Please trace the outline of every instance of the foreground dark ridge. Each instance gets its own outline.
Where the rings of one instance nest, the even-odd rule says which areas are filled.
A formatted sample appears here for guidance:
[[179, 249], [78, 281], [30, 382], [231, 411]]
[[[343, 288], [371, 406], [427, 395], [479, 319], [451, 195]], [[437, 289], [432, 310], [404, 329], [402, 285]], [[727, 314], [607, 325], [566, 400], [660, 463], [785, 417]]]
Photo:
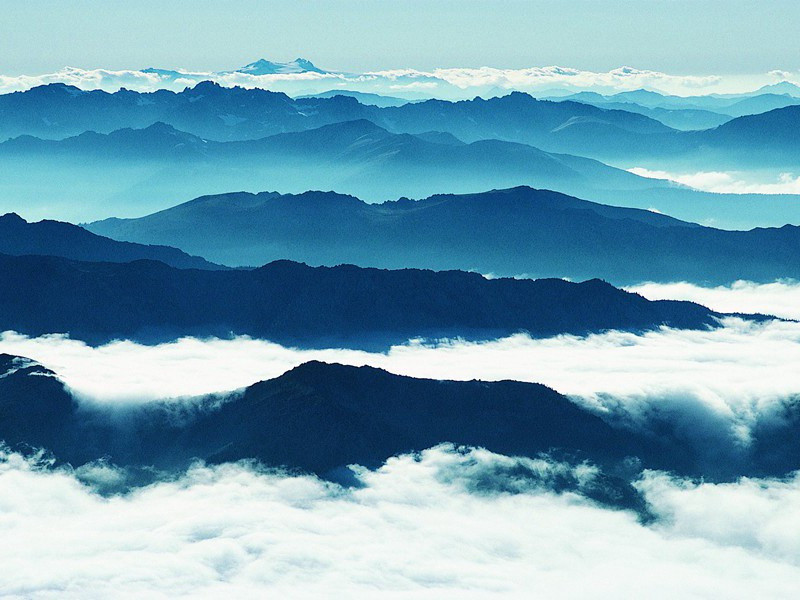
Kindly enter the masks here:
[[251, 265], [284, 258], [316, 264], [350, 263], [383, 268], [407, 267], [472, 270], [505, 276], [566, 277], [576, 280], [598, 277], [621, 286], [646, 281], [685, 281], [718, 284], [744, 279], [766, 283], [783, 277], [800, 278], [800, 227], [759, 228], [748, 231], [727, 231], [690, 224], [649, 211], [600, 205], [554, 192], [520, 187], [474, 194], [432, 196], [426, 199], [367, 204], [353, 197], [329, 192], [309, 192], [298, 195], [236, 193], [203, 197], [139, 219], [110, 219], [88, 225], [89, 230], [120, 240], [171, 245], [220, 263], [231, 265]]
[[442, 442], [484, 447], [508, 455], [535, 456], [545, 451], [570, 461], [589, 461], [623, 477], [634, 478], [641, 468], [656, 468], [715, 480], [734, 479], [742, 475], [786, 474], [800, 465], [796, 409], [791, 409], [783, 419], [770, 418], [756, 428], [754, 442], [745, 449], [732, 433], [714, 436], [713, 446], [686, 435], [685, 416], [665, 414], [640, 430], [621, 427], [612, 413], [602, 419], [545, 386], [520, 382], [438, 381], [392, 375], [379, 369], [312, 362], [300, 366], [275, 379], [256, 383], [242, 392], [225, 397], [120, 406], [76, 402], [53, 373], [32, 361], [0, 354], [0, 438], [13, 448], [44, 448], [75, 466], [103, 457], [118, 465], [172, 470], [185, 468], [194, 457], [215, 463], [254, 458], [272, 466], [285, 466], [334, 477], [348, 464], [376, 466], [395, 454], [424, 449]]
[[189, 255], [178, 249], [159, 245], [145, 245], [128, 242], [121, 242], [92, 233], [83, 228], [64, 222], [49, 220], [30, 223], [13, 213], [0, 216], [0, 253], [17, 256], [26, 255], [39, 255], [58, 256], [75, 260], [113, 262], [127, 262], [143, 259], [157, 260], [177, 268], [216, 269], [225, 268], [213, 264], [199, 257]]
[[455, 271], [438, 272], [409, 269], [392, 271], [345, 266], [315, 268], [288, 261], [277, 261], [254, 270], [220, 271], [176, 269], [152, 260], [120, 264], [80, 262], [54, 257], [0, 255], [0, 330], [13, 330], [32, 335], [61, 332], [96, 344], [120, 337], [147, 342], [166, 341], [182, 335], [217, 336], [244, 334], [290, 344], [383, 348], [416, 336], [485, 339], [525, 331], [537, 337], [565, 333], [581, 334], [611, 329], [644, 330], [666, 325], [679, 328], [700, 328], [715, 325], [717, 313], [690, 302], [650, 301], [595, 279], [578, 284], [556, 279], [542, 280], [486, 279], [478, 274]]

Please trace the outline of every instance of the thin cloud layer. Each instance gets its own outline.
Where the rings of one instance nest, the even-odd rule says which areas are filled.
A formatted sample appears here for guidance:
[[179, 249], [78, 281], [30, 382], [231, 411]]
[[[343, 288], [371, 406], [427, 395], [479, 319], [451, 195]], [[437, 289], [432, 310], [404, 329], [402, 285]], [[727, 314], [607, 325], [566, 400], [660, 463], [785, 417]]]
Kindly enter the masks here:
[[686, 282], [662, 283], [648, 282], [625, 288], [629, 291], [637, 293], [651, 300], [672, 299], [694, 301], [717, 311], [728, 313], [769, 314], [783, 318], [800, 320], [800, 282], [789, 280], [782, 280], [771, 283], [763, 284], [746, 281], [737, 281], [727, 286], [705, 287]]
[[717, 193], [736, 194], [800, 194], [800, 177], [790, 173], [780, 173], [771, 181], [754, 181], [746, 179], [746, 174], [733, 172], [705, 171], [690, 173], [675, 173], [638, 167], [634, 167], [628, 171], [643, 177], [655, 179], [667, 180], [694, 188], [698, 190]]
[[604, 73], [557, 66], [547, 66], [519, 69], [485, 68], [445, 68], [428, 71], [412, 69], [379, 70], [362, 73], [324, 72], [281, 73], [260, 75], [236, 71], [216, 72], [192, 72], [180, 70], [119, 70], [66, 68], [50, 74], [12, 76], [0, 75], [0, 92], [22, 91], [38, 85], [60, 82], [86, 89], [118, 90], [122, 87], [139, 91], [151, 91], [161, 88], [178, 90], [204, 80], [214, 80], [222, 85], [269, 89], [293, 94], [321, 92], [336, 88], [387, 94], [393, 93], [413, 97], [427, 96], [461, 98], [482, 94], [516, 90], [532, 92], [560, 89], [576, 91], [589, 90], [606, 93], [646, 88], [673, 94], [692, 94], [735, 90], [749, 92], [755, 82], [764, 83], [773, 80], [771, 75], [760, 75], [745, 83], [716, 76], [677, 75], [623, 66]]
[[[800, 575], [795, 539], [800, 492], [797, 477], [784, 481], [747, 481], [722, 488], [673, 480], [661, 474], [648, 474], [638, 485], [657, 512], [654, 525], [642, 525], [633, 513], [597, 507], [575, 492], [557, 494], [547, 490], [547, 469], [564, 469], [563, 465], [523, 459], [523, 467], [546, 475], [529, 486], [519, 483], [515, 460], [482, 451], [460, 452], [443, 445], [418, 455], [393, 458], [377, 471], [355, 469], [362, 486], [346, 489], [308, 477], [269, 472], [238, 464], [193, 468], [182, 477], [111, 497], [99, 496], [69, 471], [44, 468], [6, 451], [0, 461], [0, 505], [3, 509], [0, 592], [4, 597], [33, 598], [182, 598], [248, 598], [373, 597], [377, 594], [419, 598], [557, 597], [562, 598], [675, 597], [792, 598]], [[486, 490], [486, 482], [504, 478], [514, 492]], [[758, 507], [753, 517], [747, 520], [744, 506]]]

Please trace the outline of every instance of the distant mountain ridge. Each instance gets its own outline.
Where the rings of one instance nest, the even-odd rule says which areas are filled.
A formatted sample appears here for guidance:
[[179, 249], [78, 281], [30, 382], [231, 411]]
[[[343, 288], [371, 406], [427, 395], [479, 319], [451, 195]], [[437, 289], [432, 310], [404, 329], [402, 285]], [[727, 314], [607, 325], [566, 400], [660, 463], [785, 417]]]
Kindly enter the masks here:
[[602, 190], [647, 190], [671, 187], [665, 182], [641, 177], [593, 160], [564, 154], [548, 153], [531, 146], [496, 140], [481, 140], [466, 144], [451, 134], [433, 131], [416, 134], [394, 134], [366, 119], [334, 123], [311, 130], [278, 134], [256, 140], [217, 142], [179, 131], [161, 121], [143, 129], [124, 129], [105, 134], [90, 132], [61, 140], [48, 140], [23, 136], [0, 143], [0, 161], [25, 161], [45, 167], [53, 161], [71, 166], [72, 170], [93, 172], [105, 165], [112, 166], [158, 163], [156, 167], [171, 169], [158, 178], [174, 185], [184, 180], [187, 161], [234, 184], [254, 187], [265, 181], [281, 189], [303, 186], [339, 188], [345, 187], [369, 198], [386, 198], [399, 191], [408, 196], [429, 195], [440, 190], [470, 191], [488, 186], [503, 187], [524, 183], [581, 194]]
[[667, 132], [672, 131], [659, 122], [635, 113], [601, 109], [581, 103], [539, 101], [527, 94], [517, 92], [501, 97], [455, 102], [432, 100], [384, 108], [360, 104], [355, 98], [337, 95], [330, 98], [310, 97], [293, 99], [285, 94], [256, 89], [230, 88], [206, 81], [177, 93], [164, 90], [148, 93], [121, 90], [112, 94], [100, 91], [87, 92], [64, 84], [52, 84], [10, 94], [0, 95], [0, 139], [26, 134], [48, 138], [62, 138], [89, 130], [105, 133], [118, 129], [145, 127], [161, 120], [180, 130], [217, 141], [253, 139], [288, 131], [299, 131], [346, 120], [367, 119], [396, 133], [419, 133], [444, 128], [465, 141], [494, 138], [533, 144], [569, 145], [570, 141], [563, 136], [549, 136], [558, 127], [569, 127], [572, 132], [583, 131], [590, 122], [602, 128], [590, 127], [593, 138], [599, 134], [607, 144], [616, 144], [613, 134]]
[[264, 75], [294, 73], [306, 73], [310, 72], [317, 73], [326, 73], [326, 71], [318, 68], [309, 60], [302, 58], [297, 58], [291, 61], [283, 63], [270, 61], [262, 58], [248, 64], [234, 71], [235, 72], [256, 75]]
[[[636, 112], [607, 109], [569, 100], [543, 101], [522, 93], [456, 102], [430, 100], [383, 107], [365, 105], [348, 96], [295, 98], [259, 89], [229, 88], [205, 81], [178, 93], [163, 90], [145, 95], [125, 90], [112, 94], [55, 85], [0, 96], [0, 137], [18, 138], [1, 145], [0, 177], [8, 183], [9, 201], [0, 210], [13, 211], [18, 204], [35, 205], [50, 197], [60, 219], [88, 221], [108, 216], [134, 216], [158, 210], [178, 200], [236, 189], [277, 189], [288, 194], [313, 189], [333, 189], [372, 201], [446, 193], [464, 193], [523, 185], [556, 190], [610, 204], [656, 209], [683, 219], [735, 228], [800, 224], [797, 198], [791, 195], [713, 194], [654, 179], [648, 180], [593, 161], [679, 173], [713, 170], [779, 168], [790, 173], [800, 166], [797, 114], [792, 106], [752, 117], [735, 118], [714, 129], [679, 132]], [[338, 137], [356, 143], [362, 134], [370, 143], [336, 154]], [[19, 135], [62, 139], [59, 146]], [[353, 124], [371, 123], [375, 131], [355, 132]], [[78, 181], [96, 182], [77, 193]], [[72, 152], [93, 160], [69, 159]], [[622, 99], [637, 98], [643, 94], [629, 93]], [[751, 136], [759, 149], [753, 153]], [[216, 161], [220, 153], [230, 160]], [[196, 162], [186, 169], [185, 160]]]
[[313, 264], [337, 265], [344, 262], [383, 268], [417, 267], [421, 268], [474, 270], [503, 276], [568, 277], [577, 280], [599, 277], [621, 286], [646, 281], [688, 281], [719, 284], [743, 279], [768, 282], [783, 277], [800, 278], [800, 266], [796, 260], [800, 249], [800, 228], [791, 226], [740, 231], [727, 231], [686, 223], [649, 211], [611, 207], [544, 190], [521, 187], [475, 194], [434, 196], [416, 201], [406, 199], [378, 204], [366, 204], [353, 197], [320, 192], [292, 195], [239, 193], [206, 197], [137, 219], [111, 219], [86, 225], [90, 230], [116, 239], [172, 245], [227, 265], [253, 265], [284, 257]]

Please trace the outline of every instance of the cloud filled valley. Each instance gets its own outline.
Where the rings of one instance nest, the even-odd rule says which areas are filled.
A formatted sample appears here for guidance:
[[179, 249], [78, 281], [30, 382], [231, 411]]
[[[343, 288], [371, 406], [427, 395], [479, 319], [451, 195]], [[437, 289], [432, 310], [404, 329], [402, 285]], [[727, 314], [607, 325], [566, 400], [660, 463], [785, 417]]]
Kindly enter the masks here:
[[651, 508], [655, 520], [645, 525], [631, 512], [603, 508], [573, 491], [552, 491], [553, 477], [566, 471], [583, 486], [598, 476], [590, 466], [569, 467], [547, 459], [514, 459], [479, 450], [461, 451], [442, 445], [417, 455], [393, 458], [377, 470], [354, 469], [359, 485], [347, 489], [309, 477], [259, 469], [245, 464], [194, 467], [182, 476], [119, 495], [100, 495], [68, 469], [52, 469], [7, 451], [0, 458], [0, 491], [3, 576], [0, 592], [10, 598], [190, 597], [212, 598], [230, 594], [243, 598], [258, 598], [266, 587], [285, 598], [314, 596], [366, 597], [381, 593], [400, 597], [461, 598], [514, 597], [536, 595], [565, 597], [646, 595], [655, 598], [724, 596], [730, 598], [792, 598], [800, 571], [796, 535], [800, 489], [796, 475], [782, 480], [748, 480], [720, 485], [683, 481], [655, 471], [643, 474], [636, 484]]
[[616, 426], [640, 432], [657, 431], [666, 424], [694, 452], [734, 464], [758, 441], [759, 449], [774, 428], [790, 427], [800, 381], [793, 366], [800, 358], [800, 324], [782, 321], [753, 322], [727, 317], [719, 328], [704, 330], [663, 329], [644, 333], [616, 331], [585, 336], [564, 335], [536, 340], [523, 334], [486, 342], [413, 340], [380, 353], [341, 349], [297, 349], [253, 338], [213, 339], [182, 338], [171, 343], [149, 346], [123, 340], [95, 347], [58, 335], [33, 338], [6, 331], [0, 339], [0, 352], [32, 358], [53, 371], [83, 403], [103, 410], [159, 403], [164, 398], [178, 406], [193, 398], [234, 391], [259, 381], [276, 378], [301, 364], [314, 361], [380, 368], [394, 374], [429, 379], [542, 382], [570, 398], [579, 406]]
[[[793, 6], [719, 9], [711, 0], [665, 3], [639, 15], [623, 2], [498, 2], [370, 3], [336, 0], [307, 9], [292, 2], [142, 6], [92, 0], [95, 7], [14, 5], [0, 28], [0, 260], [0, 597], [22, 600], [133, 598], [441, 599], [530, 598], [795, 599], [800, 578], [800, 72], [788, 61]], [[709, 18], [724, 36], [708, 36]]]

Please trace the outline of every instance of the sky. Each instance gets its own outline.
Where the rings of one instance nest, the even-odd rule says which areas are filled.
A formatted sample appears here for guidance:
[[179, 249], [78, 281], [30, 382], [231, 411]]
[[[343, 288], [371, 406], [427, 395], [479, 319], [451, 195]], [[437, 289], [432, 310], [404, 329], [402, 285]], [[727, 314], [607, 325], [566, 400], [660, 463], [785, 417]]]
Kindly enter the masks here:
[[68, 66], [85, 68], [136, 69], [151, 66], [205, 70], [233, 69], [263, 56], [280, 62], [303, 56], [328, 69], [356, 71], [412, 67], [418, 69], [489, 66], [507, 68], [554, 65], [601, 71], [625, 65], [682, 74], [733, 74], [762, 73], [776, 69], [796, 71], [800, 68], [800, 38], [796, 34], [800, 5], [794, 0], [577, 0], [305, 0], [191, 0], [92, 0], [23, 2], [0, 0], [0, 73], [14, 75], [50, 72]]

